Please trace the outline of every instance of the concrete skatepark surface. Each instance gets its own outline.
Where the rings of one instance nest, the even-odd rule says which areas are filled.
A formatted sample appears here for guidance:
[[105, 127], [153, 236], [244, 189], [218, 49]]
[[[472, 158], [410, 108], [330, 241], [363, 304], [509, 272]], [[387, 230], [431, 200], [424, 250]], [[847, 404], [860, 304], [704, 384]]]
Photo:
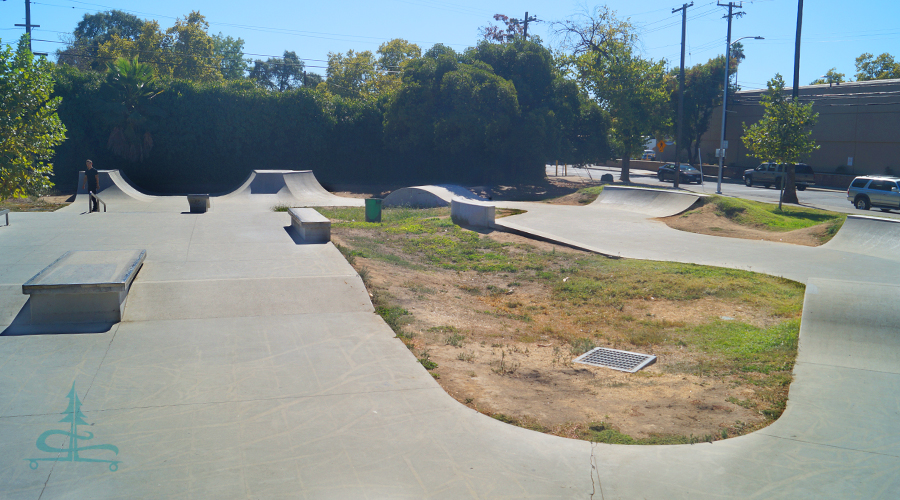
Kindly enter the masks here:
[[[749, 435], [708, 444], [673, 446], [599, 445], [547, 435], [503, 424], [457, 403], [441, 389], [374, 311], [361, 280], [333, 245], [299, 245], [290, 229], [290, 217], [249, 201], [240, 212], [196, 214], [163, 211], [81, 214], [77, 211], [20, 214], [13, 226], [0, 228], [0, 331], [27, 306], [20, 285], [66, 251], [146, 248], [147, 256], [130, 293], [123, 320], [104, 333], [0, 336], [0, 482], [3, 498], [682, 498], [894, 498], [900, 484], [897, 421], [900, 404], [897, 261], [879, 257], [881, 222], [850, 218], [844, 228], [850, 236], [816, 249], [682, 233], [627, 208], [633, 197], [610, 190], [604, 200], [581, 208], [517, 202], [527, 213], [497, 220], [520, 231], [562, 240], [613, 255], [707, 263], [786, 275], [807, 284], [798, 357], [786, 412], [775, 424]], [[80, 460], [71, 459], [71, 435], [61, 431], [44, 440], [51, 454], [35, 444], [49, 430], [70, 428], [64, 421], [73, 382], [85, 423], [77, 431]], [[654, 213], [687, 201], [656, 194]], [[858, 236], [869, 236], [863, 252], [851, 252]]]

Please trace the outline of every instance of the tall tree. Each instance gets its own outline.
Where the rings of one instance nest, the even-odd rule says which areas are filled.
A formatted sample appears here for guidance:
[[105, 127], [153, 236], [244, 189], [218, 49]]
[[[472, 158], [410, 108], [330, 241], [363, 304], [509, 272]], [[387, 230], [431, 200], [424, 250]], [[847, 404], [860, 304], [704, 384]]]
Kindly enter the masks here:
[[244, 40], [240, 38], [235, 39], [230, 36], [226, 36], [221, 33], [213, 36], [214, 53], [216, 57], [220, 62], [219, 70], [223, 78], [227, 80], [231, 80], [244, 78], [250, 69], [250, 59], [243, 59]]
[[56, 112], [62, 98], [51, 98], [53, 89], [52, 64], [44, 58], [35, 59], [29, 47], [27, 35], [23, 35], [19, 40], [16, 52], [8, 45], [0, 47], [0, 199], [37, 195], [54, 185], [49, 179], [54, 166], [48, 161], [53, 157], [54, 147], [65, 140], [66, 129]]
[[90, 69], [100, 71], [105, 69], [107, 61], [98, 56], [99, 47], [114, 37], [133, 41], [138, 39], [141, 35], [145, 21], [132, 14], [117, 10], [111, 10], [94, 14], [85, 14], [76, 27], [65, 47], [57, 51], [57, 62], [71, 65], [83, 69]]
[[760, 100], [764, 110], [762, 118], [756, 123], [750, 126], [743, 124], [744, 134], [741, 139], [752, 155], [758, 159], [788, 165], [782, 201], [789, 203], [798, 203], [794, 180], [795, 176], [795, 164], [819, 147], [812, 137], [812, 129], [817, 121], [818, 113], [812, 112], [812, 103], [803, 104], [796, 100], [788, 99], [784, 91], [784, 81], [779, 73], [767, 83], [767, 90]]
[[900, 63], [895, 62], [894, 57], [888, 53], [883, 53], [877, 57], [870, 53], [865, 53], [856, 58], [855, 62], [857, 71], [856, 76], [857, 81], [862, 81], [900, 78]]
[[133, 162], [146, 160], [153, 146], [153, 139], [150, 129], [153, 117], [160, 114], [149, 102], [160, 93], [155, 84], [156, 80], [155, 71], [151, 65], [140, 63], [137, 58], [131, 60], [123, 59], [108, 63], [108, 71], [106, 84], [114, 98], [110, 105], [113, 127], [108, 139], [108, 148], [117, 156]]
[[255, 81], [261, 87], [282, 92], [294, 89], [304, 85], [303, 78], [305, 65], [293, 51], [284, 51], [282, 58], [270, 58], [265, 61], [256, 60], [250, 74], [250, 78]]
[[[710, 118], [714, 109], [721, 106], [722, 93], [724, 74], [724, 56], [719, 56], [703, 64], [699, 64], [685, 70], [684, 108], [683, 137], [677, 143], [682, 151], [687, 153], [690, 164], [696, 164], [696, 147], [709, 127]], [[673, 68], [669, 73], [670, 77], [667, 81], [669, 96], [669, 110], [670, 116], [676, 116], [678, 103], [678, 85], [677, 78], [680, 68]], [[677, 134], [673, 127], [669, 128], [669, 133], [672, 137]], [[729, 94], [733, 93], [730, 87]], [[736, 60], [731, 63], [735, 64]]]
[[610, 115], [610, 143], [622, 160], [621, 180], [629, 183], [630, 158], [642, 151], [646, 136], [651, 136], [667, 128], [669, 121], [668, 114], [665, 109], [668, 99], [666, 88], [666, 76], [663, 61], [644, 60], [634, 53], [637, 36], [633, 25], [627, 20], [620, 20], [608, 7], [598, 7], [593, 13], [584, 15], [579, 21], [568, 21], [556, 24], [557, 30], [564, 38], [573, 55], [572, 62], [577, 72], [578, 80]]
[[835, 67], [833, 67], [826, 72], [824, 76], [817, 79], [811, 82], [810, 85], [816, 85], [842, 83], [846, 81], [845, 78], [846, 75], [837, 71]]
[[208, 23], [203, 15], [197, 11], [193, 11], [183, 18], [178, 19], [173, 27], [166, 30], [167, 44], [171, 49], [173, 63], [172, 76], [176, 78], [198, 81], [213, 81], [222, 79], [222, 75], [219, 69], [221, 58], [216, 55], [214, 38], [208, 34]]
[[344, 97], [358, 99], [365, 99], [377, 97], [377, 77], [379, 73], [377, 67], [377, 60], [371, 51], [356, 52], [351, 49], [346, 54], [329, 52], [326, 75], [325, 89], [329, 92]]

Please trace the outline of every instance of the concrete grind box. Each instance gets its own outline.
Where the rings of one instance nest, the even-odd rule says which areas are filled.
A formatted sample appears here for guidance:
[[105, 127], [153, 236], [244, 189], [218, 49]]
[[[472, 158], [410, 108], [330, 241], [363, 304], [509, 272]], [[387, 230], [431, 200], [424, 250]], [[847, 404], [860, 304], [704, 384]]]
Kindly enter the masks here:
[[31, 322], [36, 324], [59, 323], [113, 323], [121, 321], [128, 292], [132, 283], [146, 256], [146, 250], [118, 250], [114, 251], [69, 251], [41, 271], [22, 286], [23, 293], [30, 296]]

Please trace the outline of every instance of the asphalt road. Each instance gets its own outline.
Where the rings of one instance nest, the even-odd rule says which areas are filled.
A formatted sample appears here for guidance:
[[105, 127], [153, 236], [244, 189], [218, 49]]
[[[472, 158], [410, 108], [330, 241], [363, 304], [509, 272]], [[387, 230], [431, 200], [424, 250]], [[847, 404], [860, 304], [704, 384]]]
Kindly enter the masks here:
[[[851, 214], [879, 216], [900, 219], [900, 210], [885, 212], [875, 209], [868, 211], [856, 210], [846, 198], [846, 190], [828, 188], [814, 187], [798, 193], [798, 197], [802, 206]], [[778, 203], [780, 190], [760, 186], [746, 187], [741, 180], [723, 179], [722, 188], [722, 195], [769, 203]], [[605, 167], [593, 166], [586, 168], [580, 168], [569, 166], [567, 172], [569, 178], [580, 178], [586, 181], [597, 180], [605, 173], [612, 173], [617, 181], [621, 169], [614, 167]], [[631, 169], [631, 183], [653, 187], [673, 186], [671, 182], [660, 182], [656, 177], [656, 173], [651, 171]], [[694, 192], [708, 194], [716, 194], [717, 181], [714, 176], [705, 176], [703, 185], [683, 184], [679, 188]], [[556, 172], [556, 165], [547, 165], [547, 177], [555, 176]], [[563, 174], [563, 167], [560, 166], [559, 175]]]

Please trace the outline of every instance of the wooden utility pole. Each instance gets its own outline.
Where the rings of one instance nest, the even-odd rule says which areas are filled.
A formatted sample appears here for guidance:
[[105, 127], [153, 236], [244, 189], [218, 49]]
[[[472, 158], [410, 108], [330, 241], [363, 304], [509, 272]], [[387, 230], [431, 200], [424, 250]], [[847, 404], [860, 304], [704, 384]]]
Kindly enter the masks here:
[[31, 27], [40, 27], [40, 25], [31, 25], [30, 4], [30, 0], [25, 0], [25, 11], [26, 15], [25, 24], [15, 24], [15, 26], [20, 27], [25, 27], [28, 37], [29, 51], [32, 51], [31, 38]]
[[[685, 75], [685, 51], [686, 29], [686, 16], [687, 8], [693, 6], [693, 1], [689, 4], [683, 4], [681, 8], [671, 10], [673, 14], [679, 11], [682, 11], [682, 27], [681, 50], [679, 85], [679, 98], [677, 120], [677, 134], [675, 142], [675, 168], [674, 187], [678, 189], [680, 178], [680, 166], [679, 151], [683, 146], [682, 142], [683, 132], [683, 115], [684, 97]], [[701, 166], [701, 184], [702, 182], [702, 164]]]
[[525, 12], [523, 38], [527, 39], [528, 24], [530, 21], [537, 22], [538, 20], [537, 18], [533, 16], [529, 18], [528, 12], [527, 11]]
[[723, 165], [726, 151], [725, 132], [727, 113], [727, 99], [729, 80], [729, 72], [731, 52], [731, 28], [732, 18], [736, 16], [739, 17], [743, 15], [743, 12], [733, 13], [734, 7], [742, 8], [742, 3], [730, 2], [726, 4], [718, 3], [717, 6], [727, 6], [729, 10], [726, 16], [728, 21], [726, 46], [725, 69], [725, 75], [723, 93], [723, 99], [721, 123], [720, 148], [717, 152], [719, 159], [719, 164], [717, 186], [716, 194], [722, 194], [721, 187], [723, 176]]

